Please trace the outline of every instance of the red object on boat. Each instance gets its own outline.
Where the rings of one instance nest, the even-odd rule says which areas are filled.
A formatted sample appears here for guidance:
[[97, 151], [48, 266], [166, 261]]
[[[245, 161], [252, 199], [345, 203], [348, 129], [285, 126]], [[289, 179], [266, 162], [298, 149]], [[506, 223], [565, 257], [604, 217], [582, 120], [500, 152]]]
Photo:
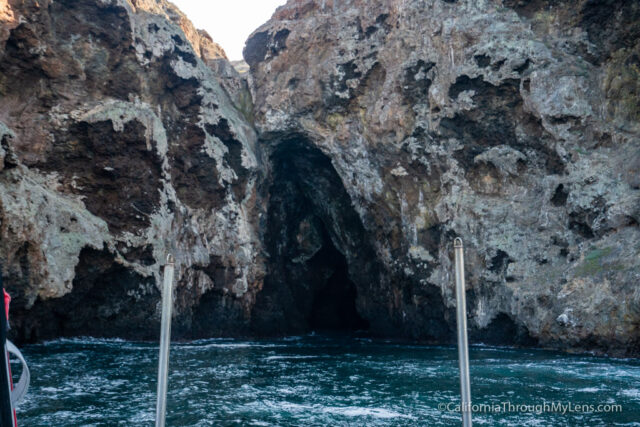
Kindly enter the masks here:
[[[9, 319], [9, 306], [11, 299], [10, 295], [3, 288], [3, 292], [5, 312], [6, 319], [8, 325]], [[9, 362], [9, 354], [7, 353], [6, 357], [9, 380], [10, 390], [13, 391], [14, 386], [13, 384], [11, 370], [11, 366]], [[12, 415], [13, 421], [13, 425], [17, 427], [17, 418], [15, 408]], [[4, 344], [1, 346], [4, 347]]]
[[9, 306], [11, 299], [10, 295], [3, 289], [4, 297], [4, 303], [6, 314], [7, 322], [9, 319]]

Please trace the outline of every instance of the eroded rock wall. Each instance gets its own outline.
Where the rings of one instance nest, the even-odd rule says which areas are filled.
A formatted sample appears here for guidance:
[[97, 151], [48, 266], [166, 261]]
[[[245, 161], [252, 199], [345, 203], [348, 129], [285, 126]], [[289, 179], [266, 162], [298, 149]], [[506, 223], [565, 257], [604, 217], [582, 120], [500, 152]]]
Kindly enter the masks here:
[[[71, 335], [117, 336], [147, 338], [157, 335], [159, 290], [162, 266], [169, 251], [177, 257], [175, 336], [208, 336], [242, 331], [264, 272], [258, 226], [261, 204], [257, 186], [261, 172], [255, 132], [246, 116], [251, 110], [247, 87], [228, 62], [221, 48], [205, 33], [197, 30], [176, 7], [163, 0], [120, 0], [46, 1], [0, 1], [0, 260], [7, 288], [12, 294], [12, 334], [19, 341]], [[225, 313], [212, 321], [199, 313], [205, 300], [208, 311]]]
[[305, 333], [311, 330], [367, 330], [368, 334], [443, 343], [455, 338], [452, 238], [460, 235], [466, 243], [469, 322], [472, 340], [503, 344], [531, 344], [620, 355], [640, 355], [640, 227], [640, 7], [636, 1], [291, 0], [249, 38], [244, 54], [251, 72], [240, 77], [216, 43], [165, 0], [0, 1], [0, 260], [7, 287], [13, 295], [12, 333], [19, 341], [78, 335], [150, 338], [157, 334], [159, 287], [165, 256], [170, 251], [177, 259], [174, 331], [176, 337]]
[[[640, 6], [636, 1], [606, 2], [591, 1], [291, 0], [248, 39], [244, 54], [250, 70], [256, 124], [267, 152], [276, 153], [295, 138], [324, 156], [337, 175], [362, 230], [357, 241], [339, 242], [351, 232], [343, 227], [346, 210], [334, 209], [327, 192], [316, 195], [326, 209], [291, 216], [290, 228], [267, 246], [308, 258], [321, 249], [321, 227], [350, 265], [350, 276], [357, 288], [357, 312], [371, 324], [370, 333], [440, 341], [452, 338], [454, 298], [451, 241], [460, 235], [466, 243], [469, 322], [474, 339], [497, 343], [532, 343], [559, 348], [636, 355], [640, 352], [640, 227], [640, 123], [639, 108]], [[373, 276], [357, 265], [355, 247], [372, 248], [369, 263], [376, 265]], [[312, 177], [298, 179], [302, 193]], [[299, 266], [288, 272], [302, 278]], [[282, 311], [270, 300], [271, 313]], [[299, 153], [298, 164], [311, 154]]]

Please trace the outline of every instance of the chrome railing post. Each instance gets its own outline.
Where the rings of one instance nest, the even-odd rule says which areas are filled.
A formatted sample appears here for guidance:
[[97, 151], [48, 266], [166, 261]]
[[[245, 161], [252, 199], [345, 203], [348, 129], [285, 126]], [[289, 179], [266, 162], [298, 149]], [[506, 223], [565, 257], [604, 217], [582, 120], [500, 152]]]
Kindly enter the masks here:
[[162, 307], [161, 330], [158, 373], [157, 401], [156, 420], [156, 427], [164, 427], [165, 425], [168, 376], [169, 348], [170, 342], [171, 326], [172, 308], [173, 302], [172, 293], [174, 270], [174, 258], [170, 253], [167, 257], [167, 263], [164, 270], [164, 275], [162, 295]]
[[463, 243], [461, 238], [454, 238], [456, 292], [457, 312], [458, 348], [460, 376], [461, 398], [461, 408], [463, 427], [472, 427], [471, 410], [470, 383], [469, 368], [467, 325], [465, 288], [464, 265]]

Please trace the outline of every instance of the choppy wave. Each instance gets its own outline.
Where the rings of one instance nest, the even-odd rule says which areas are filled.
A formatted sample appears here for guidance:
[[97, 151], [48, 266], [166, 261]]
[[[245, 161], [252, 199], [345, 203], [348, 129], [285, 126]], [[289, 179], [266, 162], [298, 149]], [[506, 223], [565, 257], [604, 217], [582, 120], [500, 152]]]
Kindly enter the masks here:
[[[279, 426], [308, 425], [372, 425], [445, 426], [459, 423], [459, 413], [440, 410], [438, 404], [457, 402], [459, 391], [456, 348], [444, 346], [426, 346], [379, 341], [366, 338], [345, 339], [313, 335], [263, 341], [213, 339], [171, 344], [167, 424], [183, 426], [233, 425]], [[32, 387], [26, 400], [19, 408], [20, 425], [35, 426], [65, 425], [100, 426], [114, 425], [143, 426], [154, 424], [157, 351], [157, 344], [107, 339], [75, 338], [57, 340], [25, 347], [24, 352], [32, 368]], [[474, 413], [474, 424], [511, 426], [636, 425], [640, 417], [640, 362], [636, 360], [613, 360], [588, 356], [573, 356], [542, 350], [520, 350], [484, 345], [471, 347], [472, 398], [475, 403], [496, 404], [507, 401], [526, 404], [553, 401], [587, 404], [614, 403], [623, 405], [623, 413], [599, 414]]]

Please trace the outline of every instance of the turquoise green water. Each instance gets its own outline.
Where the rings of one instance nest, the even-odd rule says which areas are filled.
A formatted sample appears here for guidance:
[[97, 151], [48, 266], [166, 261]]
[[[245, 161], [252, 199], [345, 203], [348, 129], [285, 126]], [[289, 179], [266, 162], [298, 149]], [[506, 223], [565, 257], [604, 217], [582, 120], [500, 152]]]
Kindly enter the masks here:
[[[405, 345], [361, 339], [308, 336], [270, 341], [248, 341], [228, 339], [209, 340], [173, 345], [171, 351], [167, 426], [248, 425], [262, 426], [317, 425], [359, 425], [438, 426], [459, 425], [459, 413], [446, 411], [446, 406], [454, 410], [459, 394], [456, 348]], [[473, 403], [491, 406], [494, 412], [474, 413], [474, 425], [522, 426], [640, 425], [640, 361], [607, 359], [587, 356], [573, 356], [538, 350], [518, 350], [480, 346], [470, 349]], [[82, 339], [57, 341], [24, 347], [32, 372], [32, 385], [28, 398], [19, 408], [18, 416], [22, 426], [152, 426], [154, 421], [157, 360], [157, 346], [150, 343]], [[497, 407], [508, 409], [508, 403], [530, 405], [559, 402], [563, 404], [621, 405], [621, 412], [555, 412], [531, 411], [496, 412]]]

